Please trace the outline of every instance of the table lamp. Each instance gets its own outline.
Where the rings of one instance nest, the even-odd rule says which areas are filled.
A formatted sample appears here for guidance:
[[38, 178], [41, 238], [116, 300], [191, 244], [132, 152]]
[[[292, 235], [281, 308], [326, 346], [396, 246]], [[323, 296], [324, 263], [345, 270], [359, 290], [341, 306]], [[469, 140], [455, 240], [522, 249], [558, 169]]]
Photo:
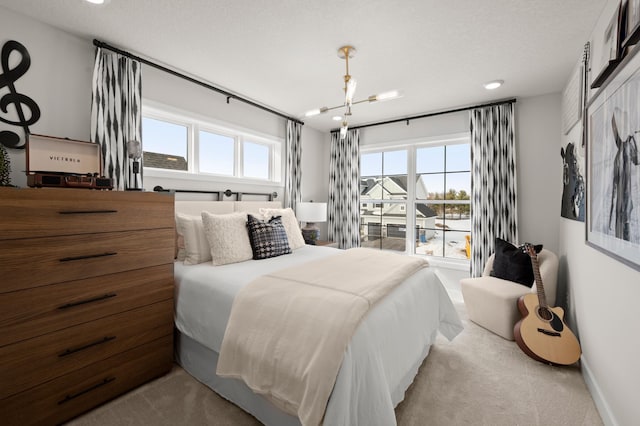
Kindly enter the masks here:
[[320, 239], [320, 231], [316, 223], [321, 222], [325, 222], [327, 218], [327, 203], [305, 202], [299, 202], [296, 207], [296, 215], [297, 219], [305, 223], [305, 225], [302, 229], [302, 233], [306, 244], [315, 245], [316, 241]]

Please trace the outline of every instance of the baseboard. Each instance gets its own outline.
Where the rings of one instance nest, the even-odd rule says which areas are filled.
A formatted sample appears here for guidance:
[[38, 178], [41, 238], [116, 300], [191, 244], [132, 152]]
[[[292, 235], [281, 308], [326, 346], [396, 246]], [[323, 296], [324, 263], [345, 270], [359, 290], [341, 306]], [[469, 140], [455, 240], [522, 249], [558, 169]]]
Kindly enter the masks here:
[[619, 426], [615, 419], [612, 412], [593, 375], [583, 354], [581, 357], [581, 369], [583, 377], [601, 418], [605, 426]]

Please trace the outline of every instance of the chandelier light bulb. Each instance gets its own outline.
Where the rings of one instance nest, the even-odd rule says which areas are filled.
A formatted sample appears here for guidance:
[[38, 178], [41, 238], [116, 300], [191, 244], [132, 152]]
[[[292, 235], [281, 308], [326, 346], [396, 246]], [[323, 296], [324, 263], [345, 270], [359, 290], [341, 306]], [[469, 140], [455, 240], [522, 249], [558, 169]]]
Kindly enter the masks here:
[[353, 102], [353, 99], [355, 92], [357, 84], [357, 80], [353, 78], [350, 78], [346, 86], [346, 93], [345, 104], [349, 106], [351, 106]]
[[383, 92], [375, 95], [373, 95], [368, 98], [369, 102], [383, 101], [393, 99], [400, 97], [400, 92], [396, 90], [392, 90], [392, 91]]
[[329, 110], [329, 108], [327, 107], [323, 107], [321, 108], [315, 109], [308, 111], [304, 114], [306, 118], [307, 117], [310, 117], [318, 115], [323, 113]]

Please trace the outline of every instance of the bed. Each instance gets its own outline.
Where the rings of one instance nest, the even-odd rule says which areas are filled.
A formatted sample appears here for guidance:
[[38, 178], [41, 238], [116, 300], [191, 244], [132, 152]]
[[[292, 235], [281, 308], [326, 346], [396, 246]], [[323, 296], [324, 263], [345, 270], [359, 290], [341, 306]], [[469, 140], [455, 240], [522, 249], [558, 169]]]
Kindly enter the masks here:
[[[462, 325], [447, 293], [432, 269], [423, 267], [391, 290], [387, 296], [374, 305], [359, 324], [346, 348], [322, 421], [326, 425], [396, 425], [394, 407], [403, 400], [405, 392], [414, 379], [438, 332], [451, 340], [462, 330]], [[301, 419], [280, 409], [268, 398], [251, 390], [242, 380], [216, 375], [216, 368], [235, 297], [241, 290], [259, 277], [319, 259], [340, 255], [343, 251], [328, 247], [302, 245], [293, 250], [291, 254], [260, 260], [251, 260], [215, 266], [210, 262], [192, 263], [177, 260], [174, 269], [176, 289], [175, 306], [176, 348], [176, 361], [191, 375], [265, 424], [283, 426], [301, 424]], [[278, 208], [279, 202], [186, 202], [176, 201], [176, 213], [195, 215], [202, 211], [226, 214], [241, 212], [259, 213], [262, 208]]]

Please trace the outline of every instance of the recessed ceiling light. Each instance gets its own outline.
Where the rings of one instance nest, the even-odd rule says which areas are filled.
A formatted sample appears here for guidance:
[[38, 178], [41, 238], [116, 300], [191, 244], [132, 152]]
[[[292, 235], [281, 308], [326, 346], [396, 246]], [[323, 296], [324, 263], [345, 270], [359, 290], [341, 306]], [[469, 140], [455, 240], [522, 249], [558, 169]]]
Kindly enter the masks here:
[[337, 116], [333, 116], [332, 119], [332, 120], [336, 121], [340, 121], [342, 120], [342, 116], [336, 115]]
[[493, 90], [498, 88], [505, 82], [502, 80], [496, 80], [485, 83], [484, 85], [483, 85], [485, 89], [489, 90]]
[[90, 3], [99, 5], [104, 4], [105, 4], [107, 0], [84, 0]]

